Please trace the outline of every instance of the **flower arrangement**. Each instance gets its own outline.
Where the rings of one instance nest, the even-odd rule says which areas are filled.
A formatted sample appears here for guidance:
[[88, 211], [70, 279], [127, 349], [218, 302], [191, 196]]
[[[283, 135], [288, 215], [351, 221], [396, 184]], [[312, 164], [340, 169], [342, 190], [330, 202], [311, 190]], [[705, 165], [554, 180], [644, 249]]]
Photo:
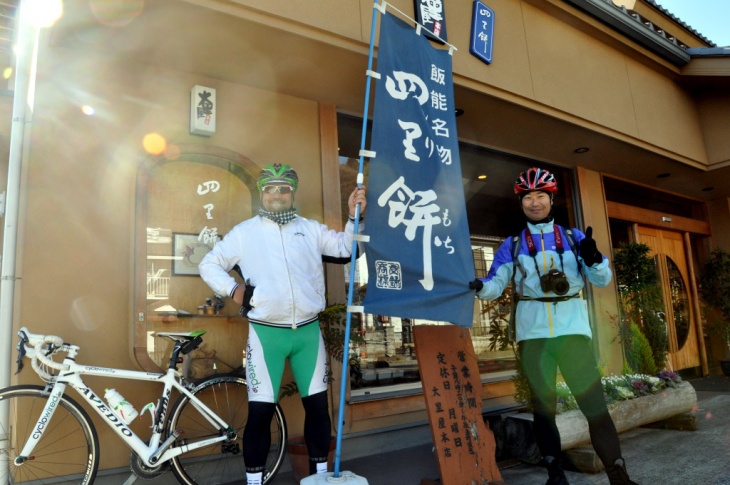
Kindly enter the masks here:
[[[613, 375], [602, 378], [602, 385], [605, 399], [609, 407], [617, 402], [658, 393], [667, 388], [674, 388], [682, 381], [681, 377], [675, 372], [663, 370], [656, 376], [650, 376], [642, 374], [627, 374], [619, 376]], [[562, 381], [557, 384], [557, 393], [558, 401], [557, 412], [559, 413], [578, 408], [577, 402], [566, 384]]]

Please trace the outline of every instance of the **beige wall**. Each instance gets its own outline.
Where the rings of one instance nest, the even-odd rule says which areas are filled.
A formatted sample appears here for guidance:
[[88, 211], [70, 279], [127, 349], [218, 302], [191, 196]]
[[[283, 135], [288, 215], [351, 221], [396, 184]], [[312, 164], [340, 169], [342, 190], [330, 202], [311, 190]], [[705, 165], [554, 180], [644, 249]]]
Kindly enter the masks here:
[[730, 100], [726, 90], [703, 90], [698, 97], [698, 103], [702, 129], [707, 149], [708, 157], [708, 161], [710, 165], [721, 165], [725, 166], [730, 164], [730, 138], [727, 136], [728, 132], [728, 119], [730, 119]]
[[[9, 93], [4, 95], [0, 93], [0, 187], [6, 192], [9, 160], [10, 136], [12, 121], [13, 98]], [[5, 224], [0, 229], [0, 238], [3, 237]], [[0, 239], [0, 249], [2, 246], [2, 239]]]
[[[445, 2], [449, 41], [457, 47], [453, 66], [457, 84], [461, 79], [472, 87], [534, 109], [551, 109], [555, 115], [570, 114], [590, 125], [626, 136], [706, 165], [707, 160], [697, 107], [691, 95], [667, 77], [668, 71], [677, 74], [679, 70], [624, 39], [624, 48], [616, 49], [618, 34], [602, 34], [609, 29], [559, 0], [493, 0], [488, 5], [495, 11], [494, 62], [488, 66], [469, 53], [472, 2]], [[372, 0], [359, 0], [359, 4], [320, 0], [316, 9], [307, 4], [238, 0], [237, 4], [256, 9], [253, 13], [247, 9], [239, 9], [237, 14], [258, 21], [272, 21], [271, 17], [260, 17], [262, 12], [275, 16], [277, 21], [291, 24], [300, 34], [355, 49], [351, 42], [368, 44], [370, 36]], [[413, 15], [413, 0], [396, 0], [391, 4], [408, 15]]]

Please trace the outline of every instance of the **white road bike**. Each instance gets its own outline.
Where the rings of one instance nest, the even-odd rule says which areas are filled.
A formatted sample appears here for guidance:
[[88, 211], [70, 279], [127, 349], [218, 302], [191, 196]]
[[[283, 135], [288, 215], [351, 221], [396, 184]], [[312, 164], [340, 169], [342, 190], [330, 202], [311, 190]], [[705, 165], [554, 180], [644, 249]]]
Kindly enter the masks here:
[[[197, 382], [188, 382], [178, 369], [185, 356], [202, 344], [203, 331], [188, 333], [157, 333], [156, 337], [170, 338], [174, 345], [167, 372], [163, 374], [76, 364], [79, 346], [67, 343], [57, 336], [31, 334], [25, 327], [19, 331], [18, 372], [23, 368], [23, 357], [30, 357], [33, 370], [46, 382], [46, 386], [20, 385], [0, 389], [0, 420], [8, 412], [8, 428], [0, 427], [0, 477], [7, 477], [7, 483], [67, 483], [92, 484], [96, 478], [100, 457], [98, 436], [94, 424], [82, 406], [65, 394], [68, 386], [74, 389], [131, 450], [130, 467], [135, 476], [152, 480], [170, 469], [180, 483], [194, 485], [245, 482], [245, 468], [242, 456], [242, 436], [247, 417], [247, 395], [245, 377], [233, 374], [216, 374]], [[158, 403], [149, 405], [150, 413], [140, 412], [139, 419], [152, 421], [151, 434], [146, 438], [138, 436], [102, 398], [103, 394], [93, 390], [84, 383], [81, 376], [102, 376], [107, 388], [111, 378], [160, 383], [164, 387]], [[271, 445], [264, 474], [264, 484], [271, 481], [281, 465], [284, 453], [287, 430], [282, 409], [278, 405], [271, 426]], [[53, 355], [66, 353], [62, 363], [54, 361]], [[175, 390], [177, 399], [167, 412]]]

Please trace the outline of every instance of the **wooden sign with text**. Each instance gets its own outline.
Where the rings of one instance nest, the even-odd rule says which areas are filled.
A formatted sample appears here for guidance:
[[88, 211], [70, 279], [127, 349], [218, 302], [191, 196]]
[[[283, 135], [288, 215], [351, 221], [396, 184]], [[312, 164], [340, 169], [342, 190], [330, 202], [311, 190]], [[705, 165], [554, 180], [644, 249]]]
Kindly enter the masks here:
[[496, 446], [494, 436], [482, 416], [482, 386], [476, 356], [468, 329], [452, 325], [440, 326], [419, 325], [414, 327], [414, 338], [426, 406], [441, 478], [442, 485], [482, 485], [503, 483], [495, 458]]

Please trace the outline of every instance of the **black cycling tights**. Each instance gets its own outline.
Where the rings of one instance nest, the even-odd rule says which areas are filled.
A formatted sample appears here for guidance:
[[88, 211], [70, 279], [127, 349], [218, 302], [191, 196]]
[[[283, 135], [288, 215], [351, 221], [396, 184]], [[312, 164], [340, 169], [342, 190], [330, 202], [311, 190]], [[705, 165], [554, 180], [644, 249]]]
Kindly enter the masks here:
[[305, 410], [304, 434], [310, 462], [310, 474], [316, 473], [316, 463], [327, 463], [331, 437], [331, 428], [332, 426], [328, 410], [327, 391], [324, 391], [301, 399]]
[[[249, 414], [243, 436], [243, 454], [247, 472], [251, 473], [263, 471], [271, 442], [270, 426], [274, 415], [276, 405], [272, 403], [256, 402], [249, 402], [248, 408]], [[326, 462], [330, 444], [331, 421], [329, 416], [327, 398], [327, 392], [325, 391], [301, 399], [305, 412], [304, 433], [306, 443], [310, 458], [310, 470], [316, 469], [316, 463]]]
[[253, 473], [263, 471], [265, 467], [267, 457], [271, 443], [271, 424], [276, 408], [276, 404], [272, 403], [258, 402], [249, 402], [248, 407], [248, 417], [243, 436], [243, 455], [247, 473]]
[[558, 366], [562, 375], [588, 422], [591, 441], [594, 449], [605, 466], [613, 465], [617, 459], [621, 457], [621, 451], [617, 431], [608, 411], [603, 394], [600, 376], [595, 359], [590, 339], [579, 335], [571, 335], [554, 338], [525, 340], [519, 343], [520, 359], [530, 387], [534, 412], [534, 433], [538, 447], [544, 457], [549, 456], [557, 458], [561, 455], [560, 437], [555, 421], [557, 400], [556, 391], [556, 375]]

